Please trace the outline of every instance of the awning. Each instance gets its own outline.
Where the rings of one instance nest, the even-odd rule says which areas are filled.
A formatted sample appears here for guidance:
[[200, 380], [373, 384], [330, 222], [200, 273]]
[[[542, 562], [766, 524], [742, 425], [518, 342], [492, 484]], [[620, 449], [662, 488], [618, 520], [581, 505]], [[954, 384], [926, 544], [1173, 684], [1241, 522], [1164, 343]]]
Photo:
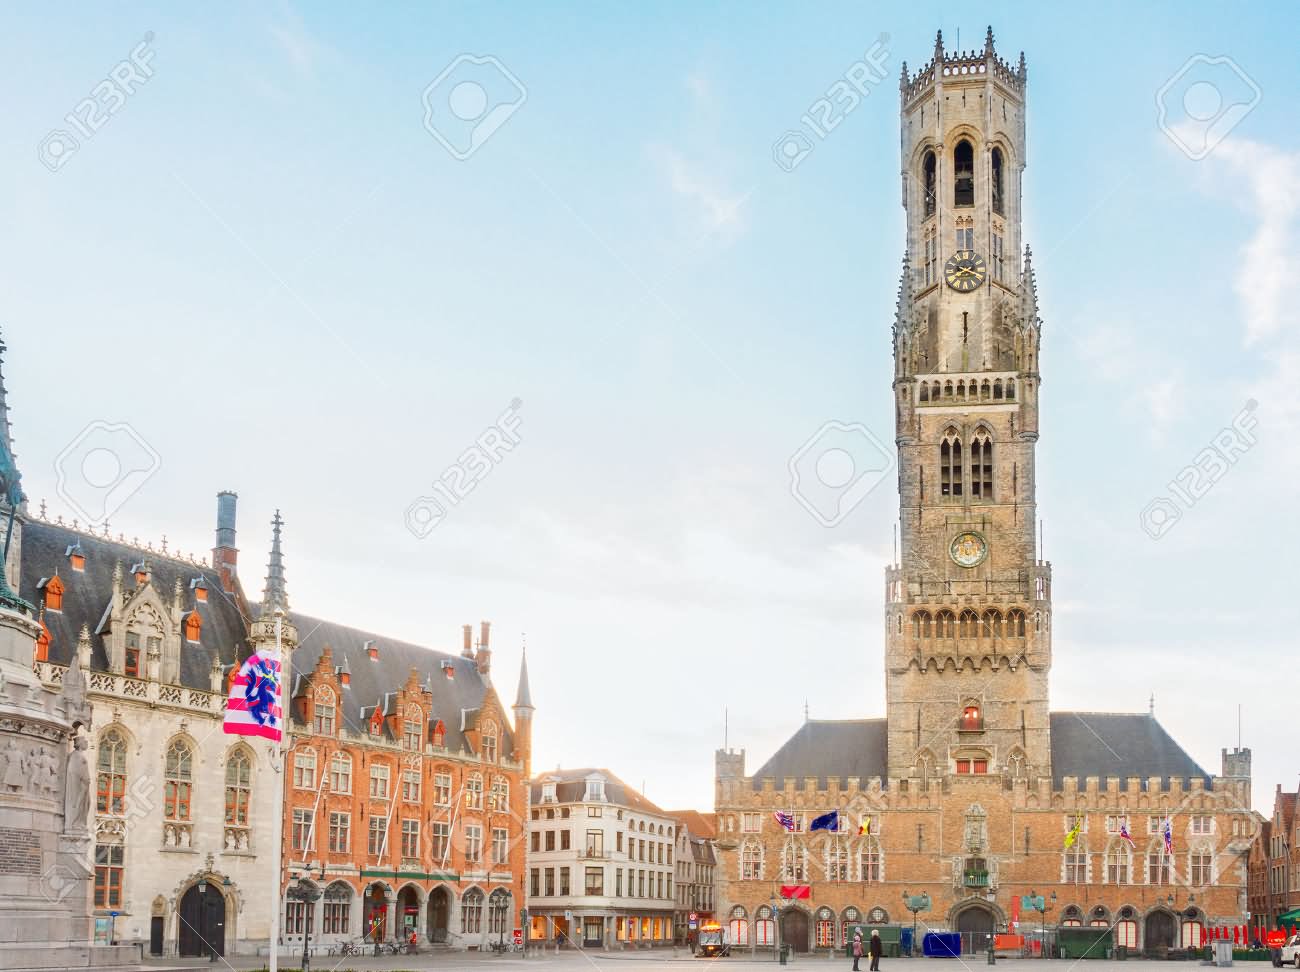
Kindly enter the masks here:
[[1293, 923], [1300, 923], [1300, 908], [1296, 908], [1279, 916], [1277, 920], [1278, 924], [1284, 924], [1289, 925]]

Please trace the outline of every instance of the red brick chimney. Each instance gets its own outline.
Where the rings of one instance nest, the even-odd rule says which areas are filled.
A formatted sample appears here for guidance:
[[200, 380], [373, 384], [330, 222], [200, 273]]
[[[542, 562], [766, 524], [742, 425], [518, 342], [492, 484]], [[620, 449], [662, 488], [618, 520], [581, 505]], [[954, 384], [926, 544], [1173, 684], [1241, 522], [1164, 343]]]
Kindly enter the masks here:
[[472, 625], [467, 624], [463, 626], [463, 636], [462, 657], [473, 658], [473, 644]]
[[490, 622], [481, 620], [480, 638], [477, 652], [475, 656], [477, 670], [481, 675], [486, 676], [490, 675], [491, 653], [489, 645]]

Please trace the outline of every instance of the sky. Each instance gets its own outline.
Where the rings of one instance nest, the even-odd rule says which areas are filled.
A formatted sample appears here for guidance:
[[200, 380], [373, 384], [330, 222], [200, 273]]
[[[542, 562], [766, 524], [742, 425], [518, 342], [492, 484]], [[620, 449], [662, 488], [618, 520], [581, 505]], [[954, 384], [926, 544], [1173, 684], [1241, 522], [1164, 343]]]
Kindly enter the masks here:
[[[0, 318], [13, 437], [31, 504], [189, 552], [211, 550], [217, 490], [239, 492], [240, 575], [253, 597], [260, 592], [274, 509], [283, 511], [286, 570], [294, 609], [455, 652], [461, 624], [493, 621], [493, 683], [510, 703], [525, 641], [536, 705], [534, 767], [606, 766], [665, 808], [712, 808], [713, 752], [727, 740], [756, 769], [804, 720], [883, 716], [883, 599], [898, 498], [890, 475], [829, 527], [795, 497], [788, 463], [830, 422], [858, 424], [891, 441], [891, 331], [902, 251], [897, 76], [927, 62], [939, 28], [949, 49], [981, 47], [988, 23], [1004, 58], [1026, 54], [1029, 74], [1025, 238], [1034, 249], [1043, 329], [1039, 509], [1054, 577], [1053, 709], [1154, 712], [1207, 771], [1240, 739], [1254, 750], [1255, 805], [1269, 812], [1275, 785], [1295, 789], [1295, 663], [1300, 324], [1291, 266], [1300, 246], [1300, 144], [1289, 4], [1092, 4], [1085, 22], [1057, 5], [903, 4], [301, 4], [6, 6], [0, 38], [6, 122], [0, 130]], [[869, 55], [885, 75], [825, 137], [810, 129], [820, 99]], [[1251, 445], [1218, 462], [1208, 449], [1235, 420]], [[796, 163], [782, 149], [792, 131], [803, 137]]]

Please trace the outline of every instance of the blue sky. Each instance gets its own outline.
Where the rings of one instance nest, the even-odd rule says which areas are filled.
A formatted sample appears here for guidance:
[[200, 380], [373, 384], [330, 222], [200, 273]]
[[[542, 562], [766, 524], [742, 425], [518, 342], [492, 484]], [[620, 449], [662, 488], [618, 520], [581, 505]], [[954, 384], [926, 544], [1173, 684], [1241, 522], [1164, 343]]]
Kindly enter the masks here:
[[[1090, 5], [1086, 24], [1064, 8], [992, 4], [958, 23], [951, 5], [705, 5], [230, 6], [220, 11], [137, 5], [92, 10], [9, 7], [0, 36], [7, 113], [0, 164], [0, 291], [11, 418], [28, 495], [71, 517], [58, 491], [58, 458], [89, 423], [128, 423], [158, 466], [110, 515], [112, 530], [208, 550], [218, 488], [239, 491], [243, 579], [259, 591], [272, 509], [283, 509], [290, 595], [296, 608], [455, 651], [462, 622], [494, 621], [497, 684], [509, 699], [525, 631], [537, 708], [535, 765], [606, 765], [664, 806], [711, 806], [713, 753], [730, 710], [730, 738], [755, 768], [803, 719], [882, 715], [882, 599], [897, 498], [888, 480], [835, 528], [823, 528], [791, 497], [787, 459], [828, 420], [860, 422], [890, 441], [889, 337], [903, 243], [897, 124], [899, 63], [924, 64], [940, 27], [950, 48], [977, 48], [991, 22], [1002, 55], [1029, 59], [1029, 152], [1024, 201], [1045, 323], [1039, 504], [1055, 576], [1054, 708], [1142, 711], [1153, 691], [1160, 720], [1209, 770], [1236, 740], [1238, 703], [1255, 760], [1257, 800], [1294, 785], [1294, 493], [1300, 344], [1287, 254], [1297, 252], [1297, 61], [1282, 45], [1295, 16], [1285, 5]], [[462, 53], [495, 57], [527, 91], [526, 101], [469, 158], [457, 161], [425, 128], [422, 92]], [[1156, 92], [1195, 55], [1229, 55], [1259, 90], [1258, 102], [1205, 158], [1193, 162], [1157, 124]], [[1143, 531], [1138, 515], [1252, 398], [1259, 440], [1158, 542]], [[884, 34], [887, 78], [790, 173], [773, 164], [773, 144]], [[405, 529], [404, 512], [518, 399], [518, 441], [424, 539]], [[53, 129], [79, 133], [65, 117], [142, 44], [149, 77], [50, 171], [37, 152]]]

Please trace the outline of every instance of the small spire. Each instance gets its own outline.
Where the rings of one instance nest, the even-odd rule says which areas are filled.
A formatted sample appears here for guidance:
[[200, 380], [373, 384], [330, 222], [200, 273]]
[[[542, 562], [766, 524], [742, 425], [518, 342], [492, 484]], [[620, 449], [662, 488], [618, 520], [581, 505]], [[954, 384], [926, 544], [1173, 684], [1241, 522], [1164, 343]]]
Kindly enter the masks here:
[[526, 709], [531, 711], [534, 707], [531, 697], [525, 645], [521, 654], [521, 662], [516, 700], [514, 704], [515, 709]]
[[986, 58], [992, 58], [994, 55], [994, 33], [990, 24], [987, 29], [986, 37], [985, 41], [984, 54]]
[[908, 70], [906, 61], [905, 60], [901, 62], [900, 77], [900, 92], [905, 92], [908, 84], [909, 78]]
[[0, 492], [0, 499], [11, 508], [17, 510], [21, 508], [26, 499], [21, 488], [21, 475], [17, 467], [8, 417], [7, 395], [4, 384], [2, 370], [3, 356], [8, 348], [0, 336]]
[[942, 33], [941, 29], [936, 32], [935, 49], [934, 57], [936, 65], [940, 65], [944, 59], [944, 51]]
[[281, 546], [281, 529], [284, 523], [277, 508], [272, 521], [273, 536], [261, 606], [261, 616], [265, 619], [272, 618], [277, 611], [288, 612], [288, 603]]
[[1022, 50], [1019, 55], [1018, 68], [1018, 74], [1023, 81], [1027, 75], [1027, 69], [1025, 55]]

